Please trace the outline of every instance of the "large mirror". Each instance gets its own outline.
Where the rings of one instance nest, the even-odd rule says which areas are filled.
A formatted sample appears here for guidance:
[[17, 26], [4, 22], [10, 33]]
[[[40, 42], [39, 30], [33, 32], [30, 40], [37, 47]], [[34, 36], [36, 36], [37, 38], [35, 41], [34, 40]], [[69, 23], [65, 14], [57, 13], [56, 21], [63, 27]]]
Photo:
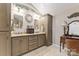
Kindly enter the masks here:
[[68, 35], [77, 36], [79, 36], [79, 20], [75, 20], [71, 22], [68, 24]]
[[14, 14], [14, 16], [12, 17], [14, 17], [11, 21], [11, 26], [13, 32], [15, 29], [21, 29], [23, 25], [23, 16], [18, 15]]

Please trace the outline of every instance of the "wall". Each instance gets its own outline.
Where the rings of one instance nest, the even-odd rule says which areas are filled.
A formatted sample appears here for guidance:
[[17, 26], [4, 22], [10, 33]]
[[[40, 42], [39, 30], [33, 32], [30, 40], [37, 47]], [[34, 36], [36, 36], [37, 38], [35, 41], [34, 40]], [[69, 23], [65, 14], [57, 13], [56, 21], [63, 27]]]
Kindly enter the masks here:
[[55, 44], [59, 45], [60, 43], [60, 36], [63, 35], [63, 27], [64, 21], [70, 22], [74, 20], [79, 20], [79, 17], [75, 17], [71, 19], [68, 19], [67, 16], [68, 16], [75, 12], [79, 12], [79, 7], [77, 6], [78, 7], [71, 8], [62, 12], [57, 15], [54, 16], [53, 23], [54, 23], [53, 26], [53, 38], [54, 44]]
[[22, 28], [18, 29], [18, 28], [14, 30], [16, 31], [12, 31], [15, 33], [18, 32], [16, 33], [20, 32], [18, 33], [25, 32], [26, 32], [26, 29], [28, 24], [25, 19], [25, 15], [28, 14], [30, 14], [33, 18], [32, 26], [33, 25], [34, 27], [34, 20], [37, 19], [38, 19], [38, 15], [32, 11], [30, 10], [28, 10], [24, 8], [20, 8], [19, 12], [18, 9], [15, 5], [12, 4], [11, 9], [11, 19], [15, 19], [13, 17], [14, 14], [18, 15], [23, 16], [23, 24]]

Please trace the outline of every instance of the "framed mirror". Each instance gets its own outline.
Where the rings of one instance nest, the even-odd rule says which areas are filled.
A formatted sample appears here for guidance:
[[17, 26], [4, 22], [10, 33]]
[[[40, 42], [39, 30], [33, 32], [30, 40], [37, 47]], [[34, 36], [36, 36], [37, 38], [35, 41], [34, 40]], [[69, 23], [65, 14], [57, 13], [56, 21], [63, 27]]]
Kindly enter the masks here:
[[29, 14], [26, 14], [25, 16], [25, 20], [29, 23], [31, 23], [33, 21], [33, 17]]
[[68, 24], [68, 35], [73, 36], [79, 36], [79, 20], [75, 20], [71, 22]]
[[23, 25], [23, 16], [15, 14], [14, 13], [13, 18], [11, 21], [11, 26], [12, 30], [15, 30], [16, 28], [21, 29]]

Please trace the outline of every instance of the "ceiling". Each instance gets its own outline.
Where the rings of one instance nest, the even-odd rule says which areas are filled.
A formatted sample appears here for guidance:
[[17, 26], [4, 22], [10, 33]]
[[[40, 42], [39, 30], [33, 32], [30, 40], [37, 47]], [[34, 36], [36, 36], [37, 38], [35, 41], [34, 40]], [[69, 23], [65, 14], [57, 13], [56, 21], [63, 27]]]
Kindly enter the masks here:
[[43, 14], [48, 13], [54, 15], [56, 15], [67, 10], [75, 7], [79, 7], [79, 3], [32, 3], [33, 7], [34, 5], [36, 9], [37, 8], [39, 11], [39, 12]]

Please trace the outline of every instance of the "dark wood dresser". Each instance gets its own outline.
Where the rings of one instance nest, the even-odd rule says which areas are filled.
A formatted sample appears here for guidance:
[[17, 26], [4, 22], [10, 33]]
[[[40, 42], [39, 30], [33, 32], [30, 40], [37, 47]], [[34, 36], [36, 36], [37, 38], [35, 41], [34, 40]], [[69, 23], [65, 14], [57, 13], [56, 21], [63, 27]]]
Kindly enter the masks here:
[[64, 49], [65, 46], [67, 48], [71, 51], [76, 51], [74, 52], [79, 53], [79, 37], [77, 36], [64, 36], [64, 35], [60, 37], [60, 52], [62, 47]]

